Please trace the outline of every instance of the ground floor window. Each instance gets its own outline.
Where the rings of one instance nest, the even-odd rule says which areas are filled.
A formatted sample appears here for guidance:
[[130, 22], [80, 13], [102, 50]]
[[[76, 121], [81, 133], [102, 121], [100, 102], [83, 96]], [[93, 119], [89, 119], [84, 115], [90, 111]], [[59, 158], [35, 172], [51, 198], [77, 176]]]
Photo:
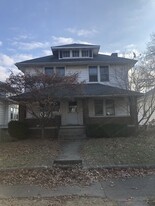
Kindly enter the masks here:
[[11, 107], [10, 110], [10, 120], [18, 120], [18, 106], [14, 107]]
[[95, 114], [96, 116], [100, 116], [104, 115], [103, 111], [104, 113], [103, 106], [103, 100], [95, 100], [95, 105], [94, 103], [95, 109]]
[[33, 109], [37, 111], [37, 109], [40, 113], [39, 115], [42, 117], [48, 117], [48, 118], [53, 116], [54, 115], [59, 115], [60, 113], [60, 102], [54, 101], [50, 104], [48, 105], [43, 105], [37, 108], [36, 106], [36, 109]]
[[115, 115], [114, 101], [115, 100], [106, 100], [105, 102], [106, 112], [107, 117], [108, 116]]
[[94, 100], [94, 108], [95, 116], [114, 116], [115, 114], [115, 107], [114, 100], [112, 99], [102, 100], [104, 99], [100, 99], [98, 100]]

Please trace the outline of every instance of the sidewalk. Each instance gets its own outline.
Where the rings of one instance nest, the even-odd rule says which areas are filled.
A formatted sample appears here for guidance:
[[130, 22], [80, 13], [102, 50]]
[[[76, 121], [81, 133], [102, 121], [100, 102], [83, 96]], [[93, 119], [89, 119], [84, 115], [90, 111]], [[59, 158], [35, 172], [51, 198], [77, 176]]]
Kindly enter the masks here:
[[124, 179], [116, 179], [105, 181], [95, 183], [89, 186], [76, 186], [78, 185], [70, 186], [65, 186], [57, 187], [53, 189], [46, 189], [38, 186], [30, 185], [16, 185], [12, 186], [4, 185], [0, 185], [0, 198], [14, 198], [18, 197], [22, 198], [39, 197], [56, 197], [72, 195], [82, 196], [99, 197], [100, 197], [112, 200], [117, 201], [119, 206], [130, 205], [140, 206], [145, 206], [147, 205], [146, 200], [151, 198], [155, 198], [155, 175], [149, 175], [151, 176], [139, 177], [135, 177]]

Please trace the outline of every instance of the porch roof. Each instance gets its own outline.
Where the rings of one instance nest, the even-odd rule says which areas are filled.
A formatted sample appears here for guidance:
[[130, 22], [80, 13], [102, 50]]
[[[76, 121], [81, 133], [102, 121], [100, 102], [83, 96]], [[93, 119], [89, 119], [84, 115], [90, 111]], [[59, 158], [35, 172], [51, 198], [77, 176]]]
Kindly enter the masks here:
[[10, 98], [6, 97], [6, 95], [0, 94], [0, 101], [5, 102], [10, 102], [14, 103], [16, 102], [12, 100], [10, 96]]
[[[138, 96], [142, 95], [141, 93], [133, 91], [123, 89], [115, 87], [104, 85], [97, 83], [93, 83], [95, 84], [86, 84], [72, 85], [71, 87], [65, 86], [60, 85], [60, 88], [58, 85], [57, 88], [49, 87], [45, 89], [40, 93], [42, 93], [42, 97], [45, 98], [50, 95], [56, 98], [62, 99], [65, 98], [85, 98], [90, 97], [88, 98], [95, 97], [105, 97], [124, 96]], [[18, 101], [22, 100], [26, 100], [31, 99], [31, 95], [29, 92], [16, 96], [14, 96], [13, 99]]]
[[92, 97], [105, 96], [130, 96], [132, 95], [137, 96], [142, 95], [138, 92], [132, 91], [131, 90], [127, 90], [116, 87], [114, 87], [110, 86], [97, 83], [92, 83], [94, 84], [84, 84], [82, 87], [82, 94], [79, 95], [84, 96]]

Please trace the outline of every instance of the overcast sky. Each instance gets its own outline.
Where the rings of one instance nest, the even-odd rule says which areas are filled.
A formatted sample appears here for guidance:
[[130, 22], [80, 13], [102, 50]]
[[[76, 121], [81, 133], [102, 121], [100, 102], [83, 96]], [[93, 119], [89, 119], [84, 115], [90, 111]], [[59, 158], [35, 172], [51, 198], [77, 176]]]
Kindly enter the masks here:
[[150, 40], [150, 36], [155, 30], [155, 0], [0, 0], [0, 80], [3, 82], [8, 75], [10, 69], [17, 73], [17, 70], [13, 63], [32, 58], [39, 57], [51, 54], [50, 46], [72, 43], [86, 43], [97, 44], [101, 46], [100, 51], [104, 53], [118, 52], [119, 53], [132, 53], [132, 51], [141, 53], [145, 50], [147, 42]]

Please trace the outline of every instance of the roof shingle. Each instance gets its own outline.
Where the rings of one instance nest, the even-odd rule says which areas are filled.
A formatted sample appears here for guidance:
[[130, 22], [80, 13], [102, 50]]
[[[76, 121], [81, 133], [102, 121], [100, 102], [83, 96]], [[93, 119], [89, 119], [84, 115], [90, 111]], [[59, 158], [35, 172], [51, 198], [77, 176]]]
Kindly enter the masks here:
[[[122, 89], [115, 87], [104, 85], [97, 83], [93, 84], [84, 84], [74, 85], [78, 88], [74, 88], [73, 90], [73, 87], [69, 88], [70, 87], [62, 87], [62, 85], [61, 85], [59, 90], [57, 87], [57, 89], [50, 87], [49, 87], [42, 91], [45, 99], [47, 95], [49, 96], [55, 94], [53, 95], [57, 98], [83, 98], [90, 97], [88, 98], [99, 97], [107, 97], [126, 96], [140, 96], [141, 94], [141, 93], [133, 91]], [[13, 97], [14, 100], [18, 100], [27, 99], [31, 98], [31, 97], [30, 93], [23, 93], [23, 94]]]
[[17, 63], [16, 64], [17, 67], [24, 66], [36, 65], [40, 64], [42, 65], [51, 64], [61, 64], [65, 65], [70, 64], [89, 64], [96, 63], [113, 64], [135, 64], [137, 61], [133, 59], [129, 59], [120, 57], [111, 56], [102, 54], [97, 54], [99, 55], [94, 56], [94, 58], [88, 58], [90, 59], [85, 58], [71, 59], [59, 59], [53, 55], [42, 57], [34, 59], [21, 62]]

